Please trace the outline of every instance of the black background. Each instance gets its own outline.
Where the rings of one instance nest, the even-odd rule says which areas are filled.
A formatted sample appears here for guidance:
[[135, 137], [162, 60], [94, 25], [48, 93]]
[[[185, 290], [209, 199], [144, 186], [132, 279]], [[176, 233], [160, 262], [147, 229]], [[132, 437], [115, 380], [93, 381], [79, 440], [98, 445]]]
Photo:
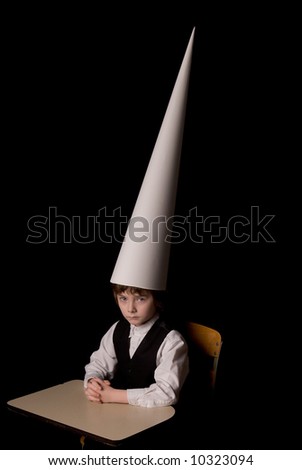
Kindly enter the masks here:
[[[286, 169], [282, 157], [287, 151], [286, 73], [285, 21], [281, 11], [249, 8], [193, 6], [186, 2], [163, 14], [162, 7], [149, 6], [139, 9], [130, 6], [94, 9], [86, 8], [20, 10], [13, 16], [12, 29], [7, 40], [13, 52], [9, 60], [9, 112], [7, 121], [10, 134], [7, 180], [7, 200], [11, 202], [5, 233], [8, 237], [4, 257], [9, 260], [5, 269], [7, 303], [3, 310], [3, 363], [1, 397], [6, 429], [5, 448], [57, 448], [57, 436], [47, 437], [47, 430], [31, 439], [15, 431], [17, 418], [5, 412], [6, 401], [74, 378], [82, 378], [91, 352], [97, 348], [102, 334], [117, 317], [109, 282], [120, 243], [63, 243], [63, 232], [59, 229], [57, 243], [28, 244], [28, 220], [37, 215], [48, 217], [49, 207], [56, 207], [58, 215], [82, 217], [94, 216], [105, 206], [110, 213], [119, 206], [124, 216], [130, 217], [192, 29], [196, 28], [193, 58], [176, 207], [176, 214], [186, 217], [195, 206], [200, 216], [219, 216], [223, 227], [235, 215], [251, 218], [251, 207], [257, 207], [261, 218], [268, 214], [275, 215], [267, 228], [275, 242], [268, 243], [261, 235], [258, 241], [211, 243], [208, 235], [201, 244], [187, 238], [182, 244], [172, 245], [168, 289], [171, 313], [179, 321], [194, 319], [220, 330], [224, 339], [217, 384], [220, 392], [218, 432], [207, 444], [213, 448], [272, 448], [296, 448], [296, 439], [291, 427], [291, 418], [301, 411], [295, 398], [294, 385], [292, 335], [283, 324], [287, 318], [284, 286], [287, 280], [284, 225], [286, 220], [282, 184]], [[18, 420], [16, 425], [28, 430], [35, 424]], [[72, 446], [65, 434], [59, 446]]]

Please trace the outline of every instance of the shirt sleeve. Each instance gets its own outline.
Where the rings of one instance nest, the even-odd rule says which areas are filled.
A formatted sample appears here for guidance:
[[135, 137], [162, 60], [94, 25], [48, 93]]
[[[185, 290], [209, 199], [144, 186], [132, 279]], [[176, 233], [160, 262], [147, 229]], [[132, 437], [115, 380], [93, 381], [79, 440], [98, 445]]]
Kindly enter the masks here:
[[101, 379], [112, 379], [117, 362], [117, 360], [113, 343], [113, 333], [117, 322], [115, 322], [109, 329], [102, 338], [100, 344], [99, 349], [93, 352], [90, 358], [90, 362], [85, 366], [84, 386], [86, 389], [88, 380], [93, 377], [97, 377]]
[[139, 389], [127, 389], [127, 395], [129, 404], [140, 406], [149, 407], [166, 406], [176, 404], [178, 400], [180, 391], [189, 372], [188, 349], [186, 342], [180, 333], [175, 330], [171, 330], [167, 335], [159, 349], [157, 355], [157, 365], [154, 376], [156, 381], [147, 388]]

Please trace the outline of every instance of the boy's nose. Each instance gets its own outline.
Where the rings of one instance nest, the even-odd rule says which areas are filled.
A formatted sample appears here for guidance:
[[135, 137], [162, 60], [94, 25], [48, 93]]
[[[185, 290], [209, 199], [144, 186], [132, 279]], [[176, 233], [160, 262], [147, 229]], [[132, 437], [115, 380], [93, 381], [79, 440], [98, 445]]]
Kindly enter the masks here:
[[135, 306], [134, 301], [129, 301], [128, 306], [128, 312], [131, 313], [135, 312], [136, 310]]

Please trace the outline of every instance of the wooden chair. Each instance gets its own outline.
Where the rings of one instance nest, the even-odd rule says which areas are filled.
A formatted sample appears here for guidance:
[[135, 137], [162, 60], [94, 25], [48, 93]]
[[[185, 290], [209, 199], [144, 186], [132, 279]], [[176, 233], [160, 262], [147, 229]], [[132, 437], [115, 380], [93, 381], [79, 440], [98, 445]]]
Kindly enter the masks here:
[[[189, 344], [189, 352], [193, 345], [194, 351], [195, 367], [199, 362], [204, 364], [206, 363], [203, 373], [209, 374], [206, 379], [209, 383], [209, 388], [213, 391], [215, 390], [218, 362], [222, 345], [222, 338], [220, 333], [216, 330], [207, 326], [195, 322], [189, 321], [186, 324], [186, 334]], [[195, 356], [202, 352], [202, 357], [197, 357]]]
[[[207, 326], [191, 321], [187, 321], [182, 326], [182, 332], [188, 344], [189, 352], [189, 374], [185, 382], [181, 392], [179, 401], [175, 406], [176, 412], [172, 422], [167, 424], [175, 426], [171, 429], [171, 435], [176, 435], [180, 439], [179, 448], [195, 449], [206, 448], [212, 448], [213, 444], [216, 440], [219, 433], [219, 422], [221, 418], [220, 412], [221, 408], [220, 395], [221, 391], [216, 380], [218, 362], [220, 357], [222, 342], [221, 334], [216, 330]], [[197, 426], [192, 427], [192, 423], [197, 423]]]

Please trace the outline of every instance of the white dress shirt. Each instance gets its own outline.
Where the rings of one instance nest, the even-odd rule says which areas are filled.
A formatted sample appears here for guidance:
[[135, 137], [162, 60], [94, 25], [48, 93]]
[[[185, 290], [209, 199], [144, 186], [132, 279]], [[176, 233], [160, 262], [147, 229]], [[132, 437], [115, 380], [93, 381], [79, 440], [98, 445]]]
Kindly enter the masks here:
[[[188, 374], [189, 369], [187, 344], [181, 334], [175, 330], [171, 330], [164, 339], [158, 350], [156, 358], [155, 382], [146, 388], [132, 389], [127, 390], [128, 400], [129, 404], [147, 407], [166, 406], [175, 404], [178, 400], [180, 391]], [[114, 371], [117, 363], [117, 359], [113, 342], [113, 333], [117, 322], [115, 322], [104, 335], [100, 343], [99, 349], [91, 354], [90, 361], [85, 367], [84, 387], [87, 387], [87, 383], [90, 378], [95, 377], [111, 380], [114, 375]], [[143, 325], [139, 326], [130, 325], [130, 342], [129, 353], [131, 357], [147, 333], [158, 318], [158, 314]]]

